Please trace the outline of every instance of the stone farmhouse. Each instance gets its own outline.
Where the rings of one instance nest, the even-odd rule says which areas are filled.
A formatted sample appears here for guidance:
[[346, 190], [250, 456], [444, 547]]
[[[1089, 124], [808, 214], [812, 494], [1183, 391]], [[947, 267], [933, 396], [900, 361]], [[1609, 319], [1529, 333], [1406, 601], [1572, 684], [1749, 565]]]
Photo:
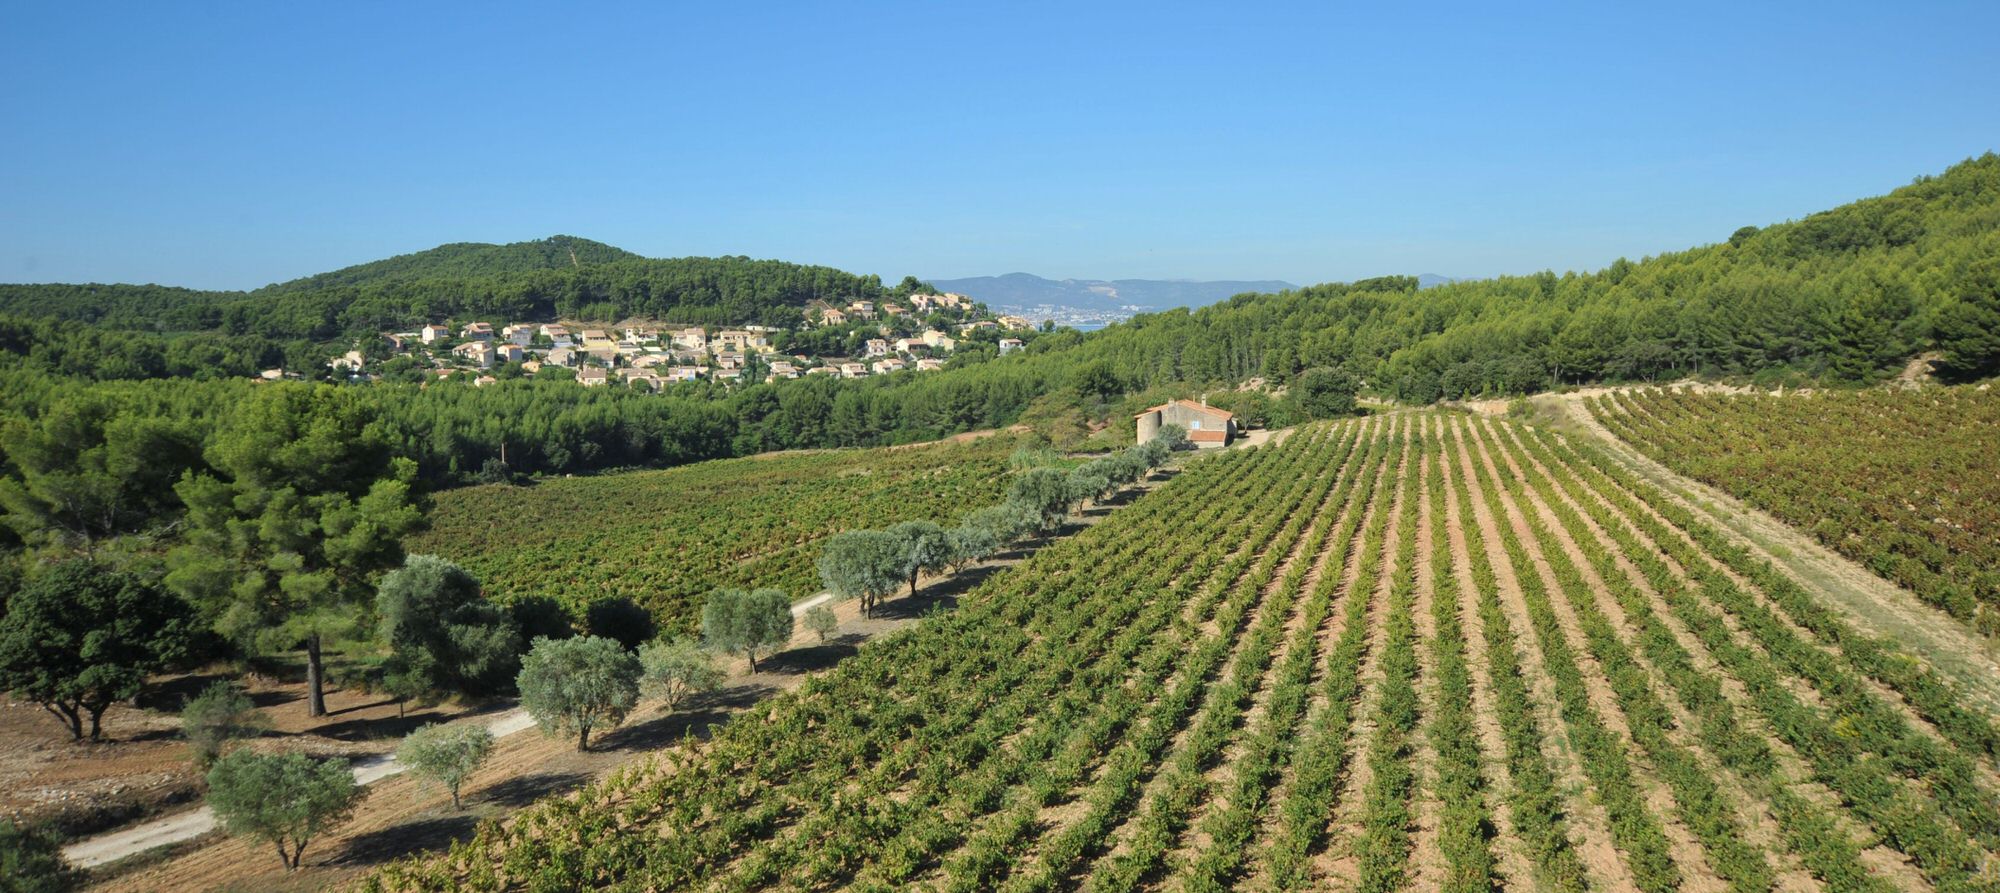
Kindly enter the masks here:
[[1135, 416], [1137, 442], [1143, 444], [1157, 436], [1161, 427], [1168, 424], [1178, 425], [1187, 430], [1189, 441], [1199, 449], [1227, 447], [1238, 431], [1232, 413], [1189, 400], [1175, 400], [1146, 410]]

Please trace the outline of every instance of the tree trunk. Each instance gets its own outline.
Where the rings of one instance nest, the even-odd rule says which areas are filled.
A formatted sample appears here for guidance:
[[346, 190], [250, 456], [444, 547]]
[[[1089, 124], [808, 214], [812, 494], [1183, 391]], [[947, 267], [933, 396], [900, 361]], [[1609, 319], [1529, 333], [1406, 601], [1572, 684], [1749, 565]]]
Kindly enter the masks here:
[[580, 753], [588, 750], [588, 743], [589, 726], [584, 726], [580, 728], [577, 748]]
[[320, 634], [314, 633], [306, 638], [308, 705], [308, 712], [310, 717], [320, 717], [326, 715], [323, 687], [323, 672]]
[[451, 793], [454, 811], [462, 810], [459, 787], [456, 785], [451, 786]]
[[80, 712], [77, 708], [73, 708], [65, 704], [56, 704], [52, 706], [44, 704], [45, 709], [58, 716], [72, 733], [73, 741], [81, 741], [83, 737]]
[[90, 724], [89, 739], [94, 742], [101, 740], [101, 717], [107, 707], [90, 708]]
[[910, 576], [910, 597], [914, 598], [917, 592], [918, 584], [919, 571], [913, 571]]
[[754, 650], [746, 650], [745, 654], [748, 659], [750, 672], [754, 673], [757, 672], [755, 656]]

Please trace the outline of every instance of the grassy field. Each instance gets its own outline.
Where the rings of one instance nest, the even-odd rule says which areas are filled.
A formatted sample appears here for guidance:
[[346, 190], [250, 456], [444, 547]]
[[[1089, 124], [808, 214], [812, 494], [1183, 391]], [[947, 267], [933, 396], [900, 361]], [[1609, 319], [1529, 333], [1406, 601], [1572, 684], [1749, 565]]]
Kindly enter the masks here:
[[410, 552], [438, 554], [459, 562], [480, 578], [490, 596], [503, 601], [526, 595], [550, 596], [577, 608], [604, 596], [627, 596], [653, 611], [662, 626], [693, 630], [700, 598], [719, 586], [773, 586], [801, 599], [820, 588], [814, 565], [819, 541], [840, 530], [920, 519], [947, 521], [1003, 498], [1011, 438], [996, 435], [967, 442], [885, 449], [796, 452], [710, 462], [666, 470], [547, 480], [532, 486], [489, 485], [448, 491], [438, 495], [430, 530], [408, 543]]
[[1911, 392], [1827, 392], [1805, 396], [1721, 395], [1662, 390], [1615, 394], [1594, 400], [1593, 410], [1608, 429], [1673, 470], [1718, 488], [1813, 534], [1818, 540], [1989, 635], [2000, 634], [2000, 433], [2000, 394], [1968, 388], [1942, 388]]
[[1937, 677], [1826, 609], [1810, 589], [1749, 553], [1593, 446], [1512, 423], [1436, 413], [1405, 413], [1305, 429], [1280, 444], [1198, 462], [1143, 501], [980, 586], [953, 612], [870, 648], [692, 749], [660, 754], [566, 800], [545, 802], [437, 858], [391, 865], [368, 882], [376, 890], [651, 889], [1217, 890], [1221, 889], [1986, 890], [2000, 841], [2000, 731]]

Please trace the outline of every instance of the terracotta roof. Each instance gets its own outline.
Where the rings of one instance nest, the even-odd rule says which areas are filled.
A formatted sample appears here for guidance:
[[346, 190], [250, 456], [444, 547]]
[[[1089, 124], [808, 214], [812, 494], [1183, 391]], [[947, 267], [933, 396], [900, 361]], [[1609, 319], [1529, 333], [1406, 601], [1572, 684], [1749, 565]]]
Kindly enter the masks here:
[[1208, 406], [1191, 400], [1179, 399], [1150, 408], [1136, 415], [1135, 418], [1150, 413], [1166, 409], [1176, 404], [1224, 420], [1233, 418], [1233, 413], [1214, 407]]
[[1191, 442], [1226, 442], [1226, 432], [1221, 430], [1205, 430], [1188, 431], [1188, 437]]

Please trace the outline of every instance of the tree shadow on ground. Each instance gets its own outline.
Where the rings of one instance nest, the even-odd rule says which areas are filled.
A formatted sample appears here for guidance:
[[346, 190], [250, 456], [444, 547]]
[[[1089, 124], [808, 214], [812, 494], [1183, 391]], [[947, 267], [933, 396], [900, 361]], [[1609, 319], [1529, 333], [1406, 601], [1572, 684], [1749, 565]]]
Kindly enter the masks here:
[[529, 774], [506, 779], [467, 796], [467, 802], [489, 803], [511, 809], [524, 807], [543, 797], [575, 788], [585, 783], [589, 778], [588, 773], [549, 771]]
[[407, 712], [403, 715], [366, 719], [356, 719], [316, 726], [299, 733], [352, 742], [375, 740], [403, 736], [426, 724], [448, 721], [454, 717], [435, 709], [420, 709]]
[[452, 843], [471, 838], [477, 829], [478, 817], [470, 812], [420, 819], [361, 834], [350, 839], [342, 851], [325, 863], [332, 865], [375, 865], [419, 852], [442, 850]]
[[758, 665], [758, 672], [784, 675], [797, 675], [827, 669], [857, 652], [856, 642], [848, 640], [859, 640], [859, 636], [843, 636], [830, 639], [827, 643], [798, 647], [762, 658]]
[[184, 707], [186, 701], [201, 693], [214, 683], [235, 679], [229, 673], [197, 673], [172, 678], [148, 684], [136, 703], [139, 708], [174, 714], [178, 714]]
[[727, 720], [739, 710], [750, 706], [775, 693], [777, 689], [768, 685], [746, 684], [723, 689], [696, 700], [674, 712], [650, 714], [640, 721], [629, 723], [599, 737], [590, 745], [593, 751], [611, 750], [632, 751], [654, 750], [675, 744], [687, 738], [707, 739], [715, 726]]

